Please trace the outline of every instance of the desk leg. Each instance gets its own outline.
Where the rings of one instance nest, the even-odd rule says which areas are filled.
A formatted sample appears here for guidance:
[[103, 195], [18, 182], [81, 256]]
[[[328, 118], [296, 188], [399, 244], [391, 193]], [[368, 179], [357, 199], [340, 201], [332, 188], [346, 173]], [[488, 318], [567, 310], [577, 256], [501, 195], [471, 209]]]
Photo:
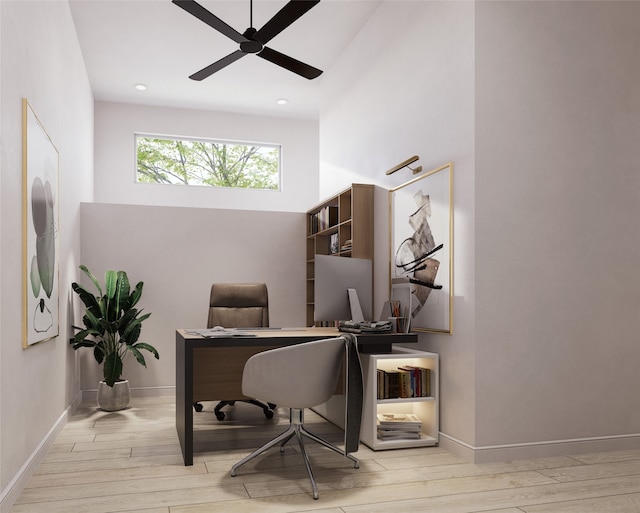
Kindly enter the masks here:
[[193, 465], [193, 409], [192, 405], [193, 391], [193, 348], [189, 342], [185, 341], [183, 337], [178, 334], [176, 336], [176, 427], [185, 466]]

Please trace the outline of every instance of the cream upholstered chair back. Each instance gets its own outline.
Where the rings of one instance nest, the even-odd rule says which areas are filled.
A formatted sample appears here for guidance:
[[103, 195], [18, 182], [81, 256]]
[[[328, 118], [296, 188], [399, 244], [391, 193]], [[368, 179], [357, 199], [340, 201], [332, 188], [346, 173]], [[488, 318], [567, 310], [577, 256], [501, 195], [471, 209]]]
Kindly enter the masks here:
[[319, 405], [329, 400], [335, 392], [345, 351], [345, 339], [338, 337], [278, 348], [253, 355], [246, 363], [243, 372], [242, 386], [243, 394], [290, 408], [307, 408]]
[[215, 283], [211, 287], [207, 327], [222, 326], [228, 328], [269, 327], [268, 293], [266, 283]]

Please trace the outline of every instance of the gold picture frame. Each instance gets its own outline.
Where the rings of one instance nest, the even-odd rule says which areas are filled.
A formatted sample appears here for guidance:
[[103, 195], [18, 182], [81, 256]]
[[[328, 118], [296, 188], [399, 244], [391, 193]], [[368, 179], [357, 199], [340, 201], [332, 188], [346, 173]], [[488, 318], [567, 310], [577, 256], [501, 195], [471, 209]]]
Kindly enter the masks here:
[[453, 164], [449, 163], [420, 175], [389, 191], [390, 226], [389, 261], [390, 282], [389, 287], [390, 298], [393, 299], [399, 289], [408, 288], [410, 295], [408, 311], [411, 332], [433, 332], [451, 334], [453, 322]]
[[22, 99], [23, 127], [23, 252], [23, 348], [57, 337], [59, 333], [59, 289], [58, 285], [59, 255], [59, 217], [58, 206], [59, 156], [58, 151], [26, 98]]

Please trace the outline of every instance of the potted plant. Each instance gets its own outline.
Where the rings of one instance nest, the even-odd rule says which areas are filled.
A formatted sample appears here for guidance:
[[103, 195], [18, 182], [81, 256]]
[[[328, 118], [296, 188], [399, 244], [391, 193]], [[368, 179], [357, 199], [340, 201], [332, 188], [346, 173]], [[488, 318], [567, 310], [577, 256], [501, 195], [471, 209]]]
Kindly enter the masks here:
[[104, 380], [100, 382], [98, 390], [98, 405], [103, 409], [112, 411], [124, 408], [129, 405], [130, 395], [128, 381], [122, 379], [124, 357], [130, 352], [140, 364], [146, 367], [145, 358], [141, 351], [149, 351], [159, 360], [159, 353], [152, 345], [138, 341], [141, 332], [142, 322], [151, 315], [135, 308], [142, 295], [143, 282], [139, 281], [131, 292], [127, 272], [110, 270], [105, 273], [104, 291], [96, 277], [83, 265], [78, 266], [90, 279], [98, 290], [97, 295], [91, 293], [77, 283], [72, 283], [72, 289], [79, 297], [85, 306], [83, 321], [84, 327], [72, 326], [77, 332], [70, 342], [75, 350], [84, 347], [93, 348], [93, 354], [98, 364], [102, 364]]

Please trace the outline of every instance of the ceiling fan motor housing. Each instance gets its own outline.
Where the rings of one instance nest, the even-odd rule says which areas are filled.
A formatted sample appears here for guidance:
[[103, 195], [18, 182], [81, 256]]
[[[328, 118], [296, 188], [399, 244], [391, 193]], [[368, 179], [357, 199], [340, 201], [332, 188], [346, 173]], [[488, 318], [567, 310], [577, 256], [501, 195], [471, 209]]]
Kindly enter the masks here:
[[242, 34], [247, 40], [240, 43], [240, 48], [242, 52], [247, 53], [259, 53], [263, 48], [263, 44], [258, 41], [254, 40], [253, 37], [257, 31], [254, 27], [250, 27]]

